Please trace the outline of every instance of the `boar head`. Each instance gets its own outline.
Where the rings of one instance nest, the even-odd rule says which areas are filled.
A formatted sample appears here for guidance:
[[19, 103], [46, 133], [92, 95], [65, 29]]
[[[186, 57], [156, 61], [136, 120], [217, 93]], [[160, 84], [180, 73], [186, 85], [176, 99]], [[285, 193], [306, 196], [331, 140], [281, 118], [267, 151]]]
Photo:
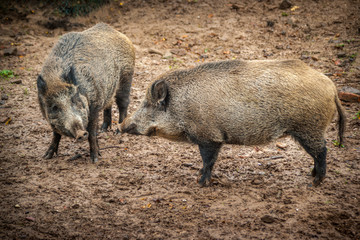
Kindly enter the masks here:
[[39, 75], [37, 80], [38, 94], [41, 110], [44, 116], [51, 126], [54, 131], [60, 134], [79, 140], [83, 140], [87, 138], [88, 134], [86, 130], [88, 124], [89, 114], [89, 110], [87, 98], [79, 91], [79, 87], [76, 84], [76, 79], [72, 68], [67, 75], [60, 77], [63, 79], [54, 79], [54, 76], [46, 76]]
[[148, 88], [145, 96], [142, 102], [136, 111], [130, 116], [125, 119], [121, 125], [121, 131], [126, 132], [131, 134], [151, 136], [160, 136], [168, 139], [181, 141], [185, 140], [185, 136], [181, 126], [181, 122], [177, 120], [177, 116], [173, 110], [173, 106], [171, 103], [170, 90], [166, 81], [161, 79], [152, 83]]

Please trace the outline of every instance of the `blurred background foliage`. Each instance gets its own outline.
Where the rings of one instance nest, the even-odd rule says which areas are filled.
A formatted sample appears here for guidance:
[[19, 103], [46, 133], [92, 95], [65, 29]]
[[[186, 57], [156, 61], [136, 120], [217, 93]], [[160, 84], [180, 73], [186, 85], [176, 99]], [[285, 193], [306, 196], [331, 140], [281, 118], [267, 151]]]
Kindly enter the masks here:
[[0, 0], [0, 14], [7, 14], [11, 13], [16, 5], [29, 6], [29, 12], [31, 8], [38, 7], [40, 8], [49, 7], [54, 10], [54, 14], [64, 17], [86, 16], [92, 11], [110, 2], [110, 0], [59, 0], [55, 1], [49, 0], [31, 1], [27, 0], [15, 0], [11, 1], [5, 0], [6, 1]]

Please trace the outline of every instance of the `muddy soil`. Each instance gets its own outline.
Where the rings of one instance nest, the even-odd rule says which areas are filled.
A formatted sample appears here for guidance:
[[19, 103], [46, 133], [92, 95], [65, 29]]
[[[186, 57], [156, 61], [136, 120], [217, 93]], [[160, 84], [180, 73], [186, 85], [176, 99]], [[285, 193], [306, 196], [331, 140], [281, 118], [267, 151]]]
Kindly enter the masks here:
[[[345, 148], [336, 148], [332, 142], [337, 139], [336, 117], [327, 132], [328, 162], [327, 177], [319, 187], [310, 187], [313, 161], [300, 146], [288, 137], [264, 146], [224, 146], [215, 165], [213, 181], [210, 186], [201, 188], [197, 183], [202, 162], [197, 147], [191, 144], [172, 142], [160, 138], [117, 134], [118, 123], [114, 122], [109, 132], [98, 134], [102, 160], [95, 164], [90, 163], [88, 142], [76, 143], [67, 138], [61, 140], [58, 156], [48, 160], [42, 158], [51, 140], [51, 128], [42, 117], [37, 100], [36, 78], [47, 55], [59, 36], [70, 31], [81, 31], [99, 22], [106, 22], [129, 37], [136, 47], [136, 67], [131, 95], [130, 114], [139, 105], [148, 84], [157, 76], [171, 69], [192, 67], [204, 62], [231, 59], [299, 59], [331, 78], [339, 90], [345, 86], [360, 88], [360, 0], [327, 1], [293, 0], [290, 8], [280, 9], [281, 0], [240, 1], [222, 0], [132, 1], [113, 1], [92, 12], [88, 16], [63, 18], [46, 4], [30, 3], [8, 3], [11, 8], [3, 11], [0, 21], [0, 46], [2, 51], [8, 53], [0, 57], [0, 70], [13, 70], [16, 76], [12, 78], [1, 78], [0, 133], [0, 239], [360, 239], [360, 120], [355, 117], [360, 108], [360, 103], [343, 102], [347, 120]], [[117, 120], [118, 112], [114, 106], [113, 114]], [[81, 157], [72, 159], [78, 153]]]

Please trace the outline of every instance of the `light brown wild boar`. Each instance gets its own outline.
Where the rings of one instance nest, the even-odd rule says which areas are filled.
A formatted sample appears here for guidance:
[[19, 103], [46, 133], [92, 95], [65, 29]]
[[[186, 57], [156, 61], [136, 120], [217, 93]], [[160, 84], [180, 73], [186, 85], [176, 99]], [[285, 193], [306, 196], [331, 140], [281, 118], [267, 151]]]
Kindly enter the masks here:
[[210, 180], [212, 170], [222, 144], [256, 145], [267, 143], [285, 135], [291, 135], [314, 158], [314, 167], [312, 171], [314, 177], [314, 185], [318, 185], [324, 178], [326, 173], [326, 144], [324, 136], [327, 127], [333, 118], [336, 111], [339, 115], [339, 129], [340, 145], [343, 141], [344, 125], [344, 114], [338, 98], [336, 88], [332, 81], [324, 75], [312, 69], [299, 60], [288, 60], [282, 61], [274, 60], [256, 61], [226, 61], [204, 64], [188, 70], [178, 70], [162, 75], [148, 87], [145, 97], [136, 112], [124, 120], [121, 126], [122, 132], [151, 136], [155, 135], [174, 140], [183, 141], [189, 141], [198, 145], [203, 162], [202, 175], [199, 183], [203, 185]]
[[82, 32], [71, 32], [62, 36], [52, 50], [44, 64], [41, 72], [37, 79], [38, 97], [42, 114], [51, 125], [53, 132], [53, 136], [51, 144], [44, 156], [46, 158], [51, 158], [57, 153], [60, 140], [62, 135], [78, 139], [88, 138], [90, 149], [90, 155], [92, 162], [97, 162], [99, 154], [99, 148], [96, 135], [98, 126], [99, 111], [104, 111], [104, 121], [101, 129], [106, 130], [111, 124], [111, 107], [115, 97], [120, 114], [119, 123], [126, 117], [129, 100], [129, 96], [134, 68], [135, 56], [133, 45], [127, 37], [106, 24], [101, 23]]

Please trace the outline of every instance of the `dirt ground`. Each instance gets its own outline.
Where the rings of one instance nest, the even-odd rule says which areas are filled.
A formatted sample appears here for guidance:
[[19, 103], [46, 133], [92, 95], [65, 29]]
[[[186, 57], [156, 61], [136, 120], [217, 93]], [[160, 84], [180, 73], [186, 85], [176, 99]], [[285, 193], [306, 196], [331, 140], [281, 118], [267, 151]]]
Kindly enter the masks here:
[[[139, 105], [148, 84], [157, 76], [171, 69], [192, 67], [204, 62], [228, 59], [299, 59], [330, 77], [339, 90], [345, 86], [360, 88], [360, 1], [346, 0], [333, 1], [317, 0], [292, 1], [292, 8], [280, 9], [281, 0], [245, 1], [223, 0], [129, 1], [112, 1], [86, 16], [61, 18], [47, 4], [14, 4], [0, 16], [0, 46], [3, 51], [15, 47], [18, 51], [0, 58], [0, 70], [12, 69], [16, 76], [10, 79], [0, 78], [1, 95], [0, 116], [0, 239], [360, 239], [360, 120], [355, 117], [360, 108], [360, 103], [343, 103], [347, 120], [345, 148], [336, 148], [332, 141], [337, 139], [336, 117], [327, 132], [328, 162], [327, 177], [319, 187], [308, 186], [313, 181], [309, 174], [314, 162], [300, 146], [289, 138], [284, 138], [265, 146], [246, 146], [224, 145], [215, 166], [212, 185], [201, 188], [197, 183], [202, 162], [197, 147], [190, 144], [171, 142], [162, 138], [115, 134], [118, 126], [115, 121], [110, 132], [98, 134], [102, 157], [97, 164], [90, 163], [88, 142], [74, 144], [72, 139], [62, 138], [59, 149], [59, 155], [49, 160], [42, 158], [51, 141], [51, 129], [41, 115], [37, 99], [36, 79], [44, 61], [58, 37], [69, 31], [81, 31], [99, 22], [106, 22], [129, 37], [136, 47], [136, 67], [131, 95], [130, 114]], [[113, 112], [117, 120], [118, 112], [114, 106]], [[81, 158], [70, 159], [77, 154], [81, 154]]]

